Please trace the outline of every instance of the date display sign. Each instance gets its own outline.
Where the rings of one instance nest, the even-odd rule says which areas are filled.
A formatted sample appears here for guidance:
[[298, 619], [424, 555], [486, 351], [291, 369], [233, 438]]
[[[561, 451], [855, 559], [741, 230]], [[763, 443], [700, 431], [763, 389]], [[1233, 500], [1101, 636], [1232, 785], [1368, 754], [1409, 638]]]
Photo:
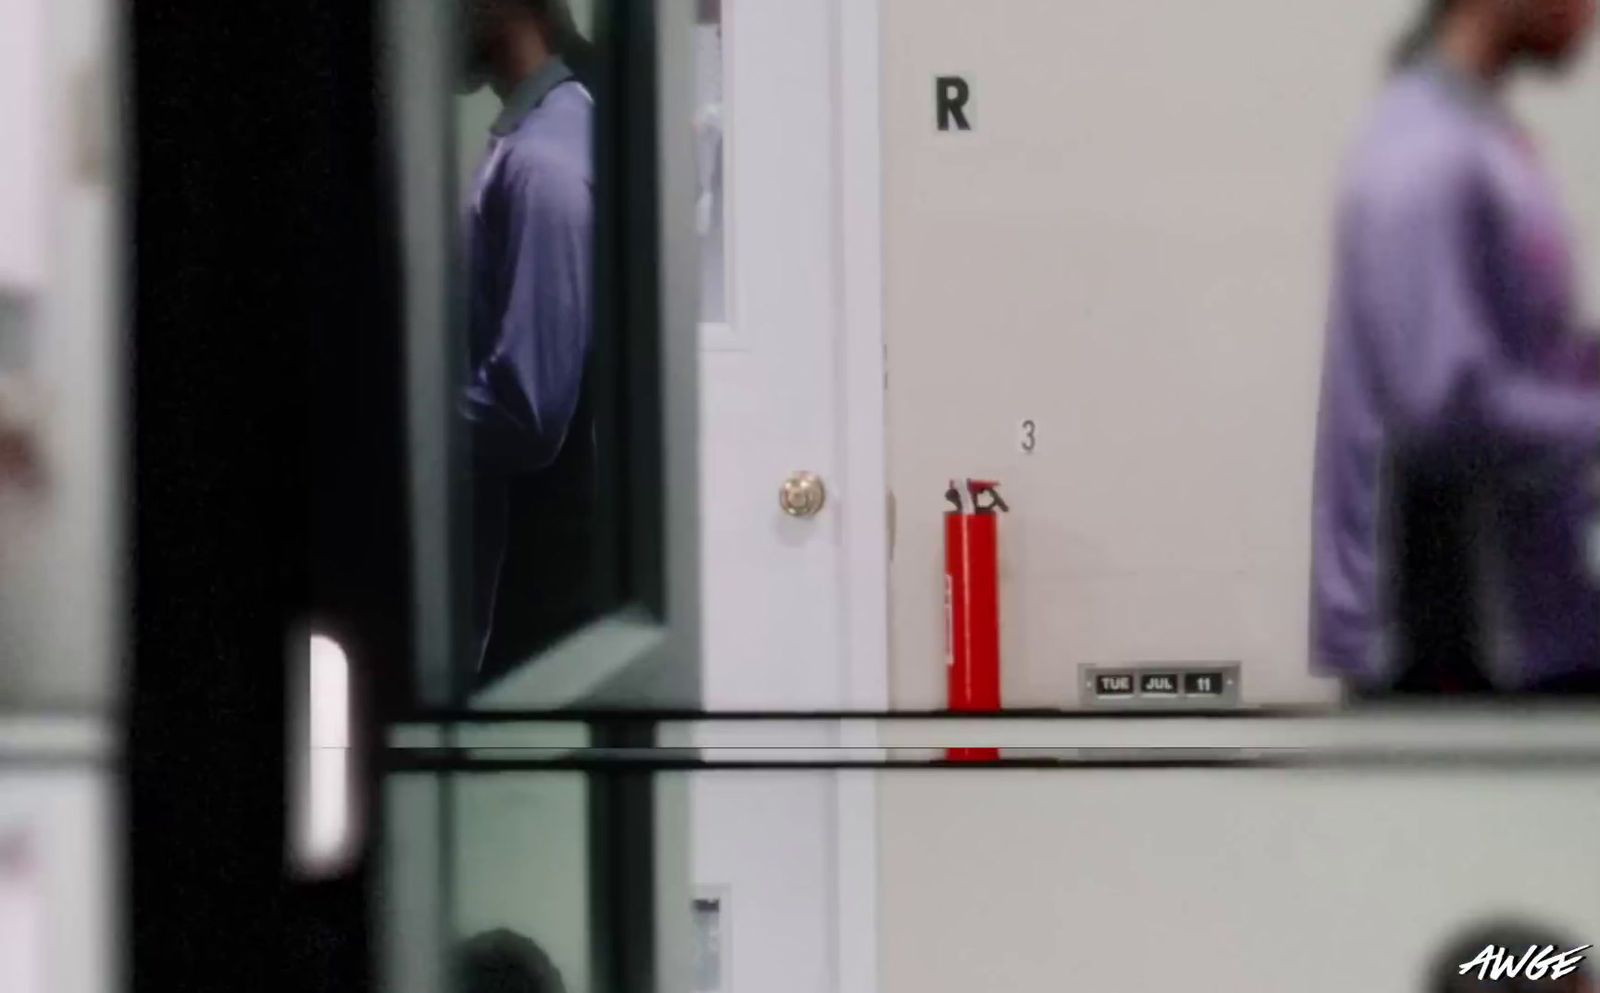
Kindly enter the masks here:
[[1181, 708], [1210, 709], [1237, 705], [1239, 698], [1239, 666], [1231, 664], [1154, 665], [1130, 667], [1110, 667], [1084, 666], [1084, 699], [1089, 705], [1122, 708]]

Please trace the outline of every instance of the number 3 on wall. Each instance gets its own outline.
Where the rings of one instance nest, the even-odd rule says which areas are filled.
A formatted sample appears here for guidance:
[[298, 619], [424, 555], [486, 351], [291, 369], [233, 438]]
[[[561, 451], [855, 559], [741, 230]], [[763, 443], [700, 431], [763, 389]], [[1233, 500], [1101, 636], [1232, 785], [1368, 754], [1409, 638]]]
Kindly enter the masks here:
[[1018, 442], [1020, 450], [1024, 453], [1032, 453], [1036, 447], [1036, 423], [1030, 419], [1020, 422], [1018, 430]]

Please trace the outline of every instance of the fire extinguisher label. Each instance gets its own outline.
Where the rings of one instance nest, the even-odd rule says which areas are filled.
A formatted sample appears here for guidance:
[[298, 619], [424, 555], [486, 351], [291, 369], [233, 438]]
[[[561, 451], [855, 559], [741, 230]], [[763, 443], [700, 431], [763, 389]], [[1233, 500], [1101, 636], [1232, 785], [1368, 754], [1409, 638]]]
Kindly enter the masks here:
[[951, 577], [947, 574], [945, 578], [944, 603], [945, 613], [945, 629], [946, 639], [945, 643], [947, 668], [954, 666], [954, 631], [953, 594]]

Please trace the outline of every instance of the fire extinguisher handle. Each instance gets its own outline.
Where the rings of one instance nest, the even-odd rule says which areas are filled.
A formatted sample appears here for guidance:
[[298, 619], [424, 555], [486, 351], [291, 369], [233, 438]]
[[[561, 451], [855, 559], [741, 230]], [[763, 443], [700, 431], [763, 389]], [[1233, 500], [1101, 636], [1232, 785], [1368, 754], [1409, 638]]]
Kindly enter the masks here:
[[[992, 513], [997, 510], [1008, 513], [1010, 508], [998, 492], [998, 482], [983, 480], [968, 480], [968, 488], [972, 497], [975, 513], [985, 514]], [[980, 499], [986, 496], [990, 499], [986, 505]]]
[[961, 514], [964, 509], [960, 492], [954, 480], [951, 480], [945, 495], [946, 500], [952, 505], [952, 513]]

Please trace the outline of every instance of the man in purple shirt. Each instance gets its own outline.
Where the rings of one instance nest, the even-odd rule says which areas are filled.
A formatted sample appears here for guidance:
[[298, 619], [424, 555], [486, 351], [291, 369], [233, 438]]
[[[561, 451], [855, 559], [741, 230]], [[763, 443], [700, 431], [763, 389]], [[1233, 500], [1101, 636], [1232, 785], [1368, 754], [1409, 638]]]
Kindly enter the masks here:
[[1595, 0], [1431, 0], [1424, 22], [1408, 42], [1405, 60], [1358, 139], [1341, 192], [1314, 485], [1312, 648], [1314, 666], [1360, 691], [1591, 688], [1600, 670], [1600, 591], [1584, 554], [1593, 508], [1592, 461], [1600, 451], [1600, 346], [1576, 329], [1575, 261], [1557, 198], [1530, 144], [1499, 103], [1498, 88], [1519, 63], [1562, 65], [1577, 51], [1593, 20]]
[[467, 92], [487, 83], [503, 102], [467, 204], [468, 379], [462, 391], [461, 408], [470, 427], [473, 458], [474, 621], [480, 682], [506, 671], [578, 625], [593, 605], [587, 588], [594, 478], [594, 435], [585, 386], [592, 339], [593, 201], [592, 96], [574, 72], [588, 53], [563, 0], [465, 0]]

